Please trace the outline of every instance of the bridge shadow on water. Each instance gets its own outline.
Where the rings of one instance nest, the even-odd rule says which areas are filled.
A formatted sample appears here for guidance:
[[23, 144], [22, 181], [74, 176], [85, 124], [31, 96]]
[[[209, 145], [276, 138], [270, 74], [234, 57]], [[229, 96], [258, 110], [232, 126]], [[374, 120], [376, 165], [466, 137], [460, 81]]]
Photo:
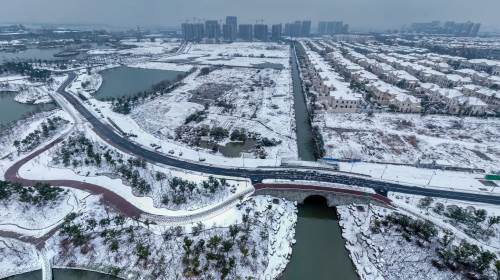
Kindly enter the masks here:
[[296, 243], [293, 248], [291, 259], [280, 280], [301, 280], [305, 279], [324, 280], [355, 280], [359, 279], [345, 247], [345, 242], [342, 237], [335, 207], [328, 207], [327, 199], [320, 195], [311, 195], [305, 199], [303, 204], [299, 204], [298, 218], [295, 235]]

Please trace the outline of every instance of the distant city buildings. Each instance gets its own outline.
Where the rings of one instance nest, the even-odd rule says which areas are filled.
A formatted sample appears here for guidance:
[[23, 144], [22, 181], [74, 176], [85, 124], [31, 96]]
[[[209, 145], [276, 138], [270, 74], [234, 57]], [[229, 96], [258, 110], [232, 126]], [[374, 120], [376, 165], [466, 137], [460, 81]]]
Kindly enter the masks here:
[[282, 36], [282, 24], [274, 24], [272, 25], [271, 34], [271, 40], [276, 41], [277, 41], [281, 40]]
[[253, 26], [250, 24], [240, 24], [239, 27], [239, 33], [238, 37], [243, 40], [248, 41], [252, 41], [253, 39]]
[[223, 37], [225, 41], [235, 41], [237, 37], [238, 32], [238, 28], [237, 17], [235, 16], [227, 16], [226, 18], [226, 22], [223, 26]]
[[205, 23], [205, 36], [209, 39], [215, 39], [215, 40], [219, 39], [221, 32], [221, 30], [219, 22], [216, 20], [207, 20]]
[[184, 40], [189, 41], [201, 41], [205, 36], [205, 25], [202, 23], [185, 23], [183, 24], [182, 25], [182, 31]]
[[433, 22], [415, 23], [411, 24], [411, 26], [404, 31], [419, 33], [436, 34], [444, 34], [456, 36], [466, 36], [473, 37], [477, 36], [481, 25], [480, 23], [474, 23], [469, 21], [460, 23], [460, 22], [449, 21], [442, 24], [440, 21], [431, 21]]
[[342, 34], [346, 34], [348, 33], [349, 25], [345, 24], [341, 21], [322, 21], [318, 23], [318, 34], [321, 35], [331, 35]]
[[294, 37], [309, 37], [311, 32], [311, 21], [296, 21], [294, 22], [285, 24], [285, 28], [284, 33], [285, 36]]
[[268, 39], [268, 26], [265, 24], [255, 24], [253, 28], [254, 30], [254, 39], [258, 40], [259, 41], [267, 41]]
[[[261, 22], [254, 24], [239, 24], [237, 16], [227, 16], [224, 23], [217, 20], [206, 20], [205, 23], [186, 23], [182, 24], [182, 31], [183, 39], [187, 41], [201, 41], [205, 40], [217, 42], [221, 40], [228, 42], [232, 42], [238, 40], [247, 41], [251, 41], [255, 40], [260, 41], [277, 41], [281, 40], [283, 36], [288, 37], [311, 37], [312, 22], [308, 20], [295, 21], [284, 25], [280, 23], [271, 25], [265, 24]], [[349, 26], [341, 21], [323, 21], [318, 23], [318, 35], [330, 35], [347, 34]]]

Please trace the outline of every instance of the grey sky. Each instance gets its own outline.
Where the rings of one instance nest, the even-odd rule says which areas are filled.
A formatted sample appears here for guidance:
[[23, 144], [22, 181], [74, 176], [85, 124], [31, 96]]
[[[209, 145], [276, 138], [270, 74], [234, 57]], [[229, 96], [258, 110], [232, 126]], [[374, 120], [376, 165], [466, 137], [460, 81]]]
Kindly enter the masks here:
[[137, 25], [146, 26], [174, 26], [188, 19], [197, 18], [222, 18], [226, 15], [237, 15], [240, 21], [253, 23], [258, 19], [264, 19], [266, 23], [285, 22], [296, 19], [329, 20], [344, 20], [354, 28], [373, 29], [399, 27], [404, 24], [419, 21], [427, 21], [435, 19], [464, 21], [468, 20], [481, 22], [485, 25], [500, 28], [500, 18], [497, 13], [500, 9], [500, 0], [495, 0], [1, 0], [0, 9], [0, 22], [79, 23], [105, 24], [120, 26], [133, 26]]

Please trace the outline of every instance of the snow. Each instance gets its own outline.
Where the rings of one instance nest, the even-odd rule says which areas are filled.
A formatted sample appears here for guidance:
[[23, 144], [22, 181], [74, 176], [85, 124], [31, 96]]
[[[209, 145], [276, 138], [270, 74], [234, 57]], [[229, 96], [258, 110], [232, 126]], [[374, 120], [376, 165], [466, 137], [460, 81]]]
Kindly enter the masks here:
[[[216, 234], [224, 237], [228, 235], [227, 225], [242, 225], [242, 215], [248, 213], [251, 218], [251, 227], [247, 235], [249, 244], [255, 244], [257, 251], [257, 259], [251, 260], [249, 266], [242, 264], [238, 252], [233, 251], [228, 254], [236, 256], [237, 274], [243, 277], [251, 276], [260, 279], [274, 279], [282, 272], [288, 260], [294, 233], [294, 227], [297, 218], [295, 204], [281, 199], [274, 199], [270, 197], [254, 197], [231, 209], [233, 214], [220, 222], [216, 220], [206, 220], [203, 231], [199, 234], [193, 234], [192, 228], [195, 224], [185, 226], [181, 228], [183, 233], [181, 237], [174, 236], [167, 239], [162, 238], [162, 233], [172, 230], [171, 226], [159, 224], [147, 227], [143, 224], [126, 218], [124, 226], [116, 226], [112, 224], [111, 228], [118, 230], [132, 226], [135, 233], [135, 242], [119, 234], [120, 244], [118, 252], [110, 252], [103, 239], [96, 233], [91, 240], [90, 250], [84, 254], [77, 248], [69, 248], [71, 254], [63, 254], [65, 248], [60, 245], [63, 238], [60, 234], [49, 239], [45, 248], [48, 256], [52, 259], [55, 267], [75, 267], [108, 272], [110, 267], [117, 267], [121, 269], [119, 275], [126, 278], [150, 275], [155, 275], [159, 267], [161, 272], [156, 279], [177, 279], [182, 276], [183, 237], [188, 237], [193, 240], [195, 245], [201, 239], [207, 240]], [[77, 218], [77, 222], [83, 222], [89, 218], [99, 219], [108, 217], [113, 219], [117, 214], [105, 208], [96, 201], [89, 203], [89, 207]], [[135, 243], [139, 241], [148, 244], [150, 248], [149, 264], [144, 265], [136, 258]], [[262, 240], [261, 231], [267, 232], [269, 238]], [[203, 275], [216, 273], [213, 269], [209, 268]], [[93, 233], [101, 232], [102, 228], [98, 226]], [[168, 265], [166, 266], [160, 261], [163, 257]]]
[[124, 45], [132, 47], [133, 48], [116, 51], [118, 53], [123, 55], [128, 54], [140, 56], [143, 55], [157, 55], [167, 53], [180, 46], [180, 42], [176, 42], [164, 41], [159, 39], [154, 42], [147, 40], [141, 40], [139, 43], [135, 40], [123, 40], [120, 42]]
[[0, 271], [0, 278], [4, 279], [3, 278], [41, 268], [38, 258], [36, 250], [34, 246], [14, 239], [6, 238], [0, 236], [0, 267], [2, 268]]
[[368, 161], [404, 163], [414, 164], [419, 160], [425, 162], [431, 162], [435, 160], [442, 164], [494, 170], [498, 169], [498, 162], [500, 158], [500, 151], [496, 145], [500, 130], [500, 122], [494, 118], [485, 119], [468, 117], [462, 118], [452, 116], [430, 115], [426, 116], [403, 114], [378, 113], [371, 116], [364, 114], [324, 114], [322, 119], [317, 121], [320, 123], [328, 157], [343, 158], [357, 158]]
[[372, 280], [411, 279], [419, 280], [430, 279], [452, 279], [455, 275], [448, 270], [441, 271], [431, 265], [431, 259], [437, 255], [432, 248], [420, 247], [416, 244], [405, 241], [399, 233], [390, 228], [386, 231], [376, 234], [372, 233], [370, 229], [370, 225], [375, 218], [383, 217], [394, 211], [374, 205], [365, 205], [359, 206], [362, 210], [355, 205], [336, 207], [340, 217], [339, 223], [342, 229], [342, 234], [346, 241], [346, 247], [349, 252], [354, 264], [361, 279]]
[[80, 207], [80, 200], [84, 199], [88, 194], [82, 191], [74, 189], [62, 188], [67, 192], [57, 200], [43, 207], [43, 211], [36, 207], [30, 204], [18, 201], [18, 198], [13, 198], [12, 200], [0, 203], [0, 231], [7, 231], [19, 233], [25, 236], [31, 236], [39, 238], [60, 224], [66, 215], [72, 212], [77, 212]]
[[[215, 198], [210, 204], [190, 210], [172, 210], [157, 207], [155, 203], [155, 199], [160, 199], [155, 194], [154, 198], [147, 196], [140, 197], [135, 195], [130, 187], [125, 185], [121, 179], [113, 178], [101, 175], [102, 170], [90, 168], [81, 168], [74, 170], [52, 165], [52, 155], [57, 146], [40, 155], [21, 167], [19, 174], [22, 178], [44, 180], [52, 180], [68, 178], [79, 181], [95, 184], [105, 188], [117, 194], [122, 197], [139, 209], [149, 214], [170, 217], [184, 217], [189, 221], [191, 216], [200, 219], [200, 214], [208, 213], [217, 214], [215, 210], [226, 204], [234, 204], [240, 197], [248, 194], [253, 191], [253, 187], [249, 181], [237, 178], [223, 177], [226, 178], [229, 184], [235, 186], [236, 190], [233, 194], [225, 194], [225, 198]], [[172, 169], [167, 167], [155, 166], [150, 165], [148, 169], [154, 171], [160, 171], [169, 174], [173, 177], [178, 177], [199, 183], [204, 180], [208, 180], [208, 175], [203, 174]], [[94, 140], [104, 144], [90, 129], [85, 132]], [[189, 207], [196, 207], [195, 204]]]
[[51, 93], [56, 91], [62, 83], [66, 80], [67, 76], [65, 75], [51, 76], [55, 80], [51, 83], [31, 82], [26, 78], [21, 76], [9, 76], [0, 78], [0, 91], [9, 91], [18, 92], [15, 98], [16, 101], [22, 103], [30, 103], [34, 104], [47, 103], [52, 102], [50, 95]]

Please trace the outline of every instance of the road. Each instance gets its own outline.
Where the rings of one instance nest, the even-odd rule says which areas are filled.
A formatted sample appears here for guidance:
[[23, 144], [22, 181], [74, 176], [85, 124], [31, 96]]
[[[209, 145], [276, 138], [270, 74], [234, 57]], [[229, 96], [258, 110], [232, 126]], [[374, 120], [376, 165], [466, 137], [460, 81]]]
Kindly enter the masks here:
[[485, 203], [500, 205], [500, 196], [439, 189], [433, 189], [390, 182], [343, 172], [328, 172], [286, 168], [288, 169], [272, 168], [236, 168], [215, 166], [200, 162], [187, 161], [167, 155], [158, 153], [141, 146], [120, 135], [110, 126], [102, 122], [83, 105], [80, 100], [65, 90], [66, 86], [70, 84], [76, 76], [74, 73], [69, 73], [69, 77], [57, 92], [64, 97], [92, 126], [95, 132], [104, 140], [123, 151], [141, 158], [153, 163], [158, 163], [182, 169], [216, 175], [249, 178], [255, 183], [261, 182], [266, 179], [303, 180], [351, 185], [372, 189], [381, 194], [385, 194], [389, 191], [410, 194]]

